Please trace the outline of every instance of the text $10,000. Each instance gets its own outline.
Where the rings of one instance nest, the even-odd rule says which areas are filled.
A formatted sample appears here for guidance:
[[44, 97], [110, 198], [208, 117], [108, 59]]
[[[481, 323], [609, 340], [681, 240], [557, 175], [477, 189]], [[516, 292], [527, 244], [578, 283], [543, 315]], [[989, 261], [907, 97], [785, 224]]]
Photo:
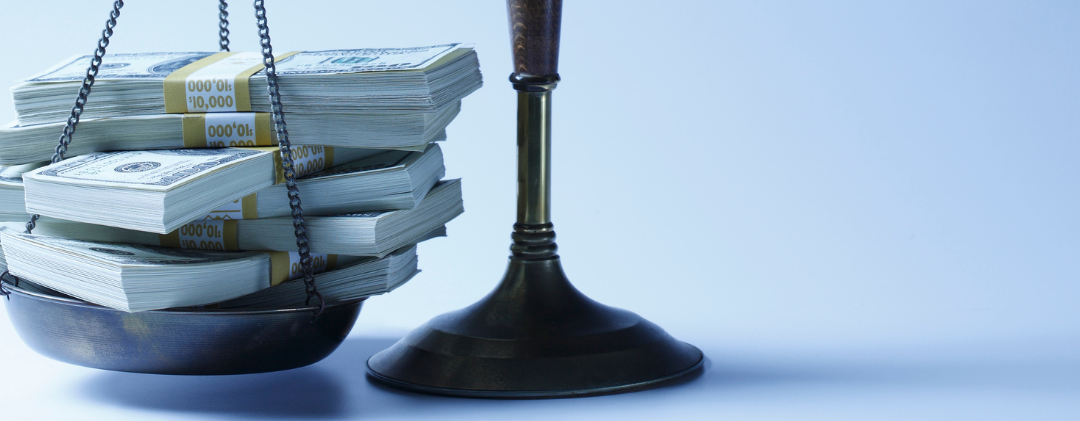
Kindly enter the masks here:
[[[312, 268], [316, 270], [324, 269], [327, 263], [326, 256], [322, 255], [311, 255], [312, 263]], [[291, 275], [295, 277], [296, 276], [302, 274], [303, 268], [300, 262], [293, 262], [290, 266]]]
[[220, 225], [212, 223], [201, 223], [197, 222], [181, 226], [179, 230], [180, 244], [181, 248], [190, 249], [220, 251], [224, 250], [223, 232]]

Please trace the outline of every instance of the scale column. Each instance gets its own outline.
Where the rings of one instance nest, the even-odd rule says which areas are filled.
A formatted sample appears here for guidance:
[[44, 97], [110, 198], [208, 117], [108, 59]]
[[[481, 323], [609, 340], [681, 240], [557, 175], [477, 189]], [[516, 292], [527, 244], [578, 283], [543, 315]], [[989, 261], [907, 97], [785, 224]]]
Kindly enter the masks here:
[[555, 236], [550, 216], [551, 168], [551, 102], [552, 92], [560, 79], [558, 73], [558, 57], [561, 23], [561, 0], [508, 0], [507, 5], [514, 71], [510, 76], [510, 81], [518, 95], [517, 135], [518, 157], [518, 191], [517, 216], [511, 249], [514, 258], [525, 260], [542, 260], [556, 258]]
[[[674, 339], [661, 328], [633, 313], [594, 302], [573, 287], [563, 272], [551, 220], [551, 95], [559, 79], [557, 68], [561, 0], [508, 0], [515, 72], [509, 77], [518, 96], [518, 213], [512, 236], [511, 254], [503, 279], [490, 294], [468, 307], [438, 316], [405, 336], [400, 342], [368, 359], [368, 373], [376, 380], [408, 390], [456, 396], [495, 398], [542, 398], [583, 396], [621, 392], [653, 387], [700, 372], [704, 356], [697, 348]], [[616, 288], [620, 280], [611, 278], [611, 285]]]
[[518, 154], [518, 191], [517, 218], [512, 237], [515, 243], [510, 247], [514, 257], [525, 260], [542, 260], [556, 257], [555, 235], [551, 221], [551, 97], [558, 78], [531, 78], [523, 80], [512, 74], [511, 79], [518, 92], [517, 140]]

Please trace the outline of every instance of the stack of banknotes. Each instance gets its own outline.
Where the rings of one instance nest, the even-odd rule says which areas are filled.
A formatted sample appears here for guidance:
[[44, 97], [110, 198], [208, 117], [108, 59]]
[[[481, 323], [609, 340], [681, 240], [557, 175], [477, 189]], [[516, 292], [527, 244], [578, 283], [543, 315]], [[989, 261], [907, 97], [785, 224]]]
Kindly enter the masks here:
[[[0, 263], [30, 289], [53, 292], [128, 312], [184, 307], [268, 309], [305, 305], [307, 298], [285, 176], [260, 53], [115, 53], [106, 56], [63, 162], [49, 163], [91, 58], [72, 57], [12, 88], [18, 120], [0, 129]], [[389, 292], [418, 274], [417, 243], [446, 235], [445, 225], [463, 212], [461, 180], [446, 180], [440, 141], [446, 140], [446, 128], [460, 112], [462, 99], [483, 85], [477, 57], [469, 45], [449, 44], [426, 47], [289, 52], [277, 55], [276, 67], [300, 201], [318, 290], [327, 301], [351, 300]], [[31, 233], [25, 231], [31, 213], [41, 215]]]

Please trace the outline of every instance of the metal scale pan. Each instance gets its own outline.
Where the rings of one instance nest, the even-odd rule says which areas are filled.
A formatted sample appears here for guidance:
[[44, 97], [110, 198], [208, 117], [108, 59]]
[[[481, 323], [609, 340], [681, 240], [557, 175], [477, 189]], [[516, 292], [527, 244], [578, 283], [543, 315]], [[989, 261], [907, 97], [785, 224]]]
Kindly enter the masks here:
[[364, 299], [329, 304], [316, 321], [312, 322], [313, 307], [252, 311], [208, 310], [189, 311], [169, 310], [128, 313], [68, 298], [31, 291], [15, 286], [5, 278], [2, 287], [10, 292], [6, 306], [9, 317], [20, 337], [33, 350], [52, 359], [81, 366], [107, 370], [159, 374], [200, 375], [228, 375], [278, 371], [306, 366], [322, 360], [334, 351], [344, 340], [357, 320]]

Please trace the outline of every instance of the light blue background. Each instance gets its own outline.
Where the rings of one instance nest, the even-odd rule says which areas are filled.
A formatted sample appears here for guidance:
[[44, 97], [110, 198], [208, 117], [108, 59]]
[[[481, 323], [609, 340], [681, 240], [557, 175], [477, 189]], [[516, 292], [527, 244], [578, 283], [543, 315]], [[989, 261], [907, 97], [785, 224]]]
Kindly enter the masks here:
[[[275, 51], [476, 42], [487, 85], [468, 99], [444, 146], [448, 177], [463, 177], [467, 213], [449, 225], [450, 236], [420, 246], [422, 274], [392, 295], [370, 299], [350, 340], [325, 363], [285, 373], [233, 378], [183, 378], [107, 373], [51, 362], [22, 345], [6, 318], [0, 315], [0, 406], [5, 417], [183, 419], [192, 417], [439, 418], [744, 419], [1072, 419], [1080, 418], [1080, 190], [1080, 3], [1074, 1], [732, 2], [651, 2], [569, 1], [564, 7], [560, 84], [554, 99], [554, 218], [566, 270], [579, 289], [601, 302], [637, 312], [706, 352], [710, 365], [701, 379], [682, 386], [630, 395], [559, 401], [499, 402], [425, 397], [386, 390], [369, 384], [362, 374], [363, 359], [435, 315], [468, 305], [487, 293], [503, 274], [515, 204], [514, 94], [506, 80], [511, 70], [505, 4], [493, 1], [267, 1]], [[2, 83], [8, 86], [73, 54], [91, 54], [110, 2], [4, 2]], [[216, 50], [216, 2], [128, 2], [109, 51]], [[233, 50], [256, 50], [257, 41], [249, 2], [233, 2]], [[0, 119], [15, 119], [10, 102], [0, 100]]]

